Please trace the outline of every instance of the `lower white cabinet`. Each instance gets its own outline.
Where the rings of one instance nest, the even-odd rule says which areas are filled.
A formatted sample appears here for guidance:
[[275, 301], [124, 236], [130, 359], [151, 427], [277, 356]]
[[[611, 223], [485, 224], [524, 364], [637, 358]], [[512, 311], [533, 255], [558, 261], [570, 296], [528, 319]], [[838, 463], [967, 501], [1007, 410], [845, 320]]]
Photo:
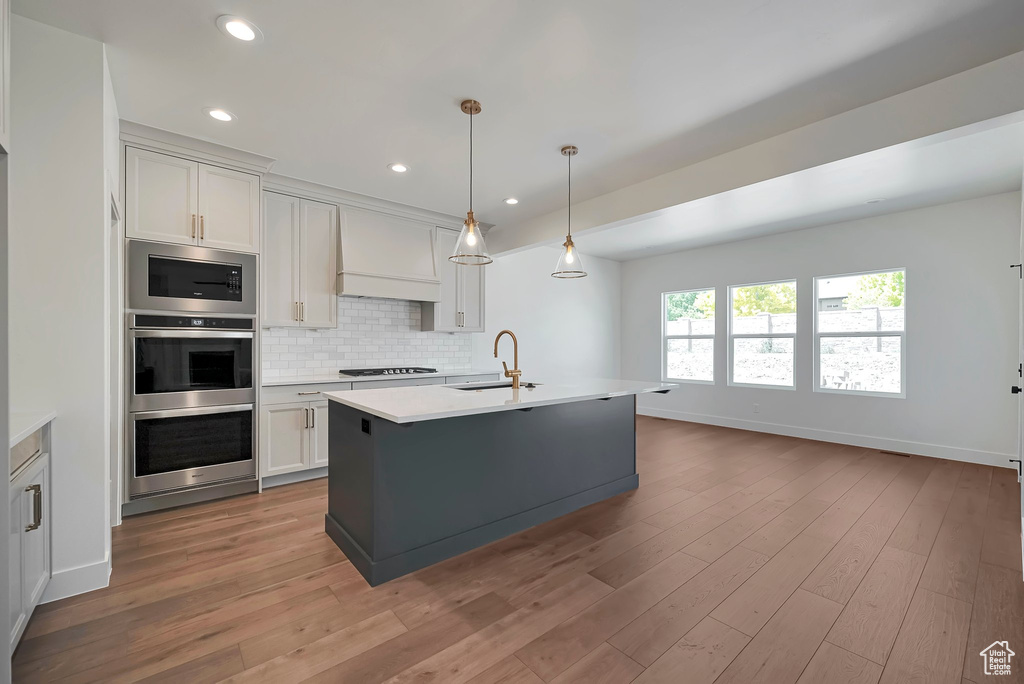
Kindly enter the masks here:
[[317, 400], [292, 403], [266, 405], [261, 408], [260, 449], [261, 476], [266, 477], [327, 466], [328, 437], [327, 400]]
[[[470, 371], [454, 372], [450, 375], [439, 375], [351, 382], [328, 382], [308, 384], [266, 386], [261, 390], [259, 462], [261, 478], [272, 478], [279, 475], [326, 467], [328, 463], [329, 441], [328, 422], [329, 400], [323, 397], [323, 392], [331, 392], [417, 385], [450, 384], [498, 380], [498, 373]], [[272, 480], [264, 482], [264, 487], [303, 478], [297, 476], [276, 481]]]
[[51, 575], [50, 476], [49, 454], [43, 453], [28, 462], [10, 483], [10, 522], [8, 544], [9, 553], [10, 619], [11, 628], [10, 645], [12, 652], [22, 635], [33, 611], [40, 601]]

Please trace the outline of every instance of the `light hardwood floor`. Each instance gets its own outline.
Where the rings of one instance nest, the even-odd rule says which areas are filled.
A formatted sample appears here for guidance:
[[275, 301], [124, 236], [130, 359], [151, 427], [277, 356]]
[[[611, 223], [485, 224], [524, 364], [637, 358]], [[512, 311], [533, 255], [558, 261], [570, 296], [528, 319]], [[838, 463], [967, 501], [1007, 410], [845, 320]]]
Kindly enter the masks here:
[[693, 424], [638, 418], [638, 489], [371, 590], [322, 531], [327, 489], [323, 480], [276, 488], [266, 493], [130, 518], [114, 531], [114, 568], [110, 588], [39, 607], [14, 658], [15, 680], [80, 682], [163, 681], [353, 682], [528, 683], [825, 682], [985, 682], [979, 651], [995, 640], [1007, 640], [1021, 655], [1014, 681], [1024, 681], [1024, 595], [1019, 552], [1019, 489], [1013, 471]]

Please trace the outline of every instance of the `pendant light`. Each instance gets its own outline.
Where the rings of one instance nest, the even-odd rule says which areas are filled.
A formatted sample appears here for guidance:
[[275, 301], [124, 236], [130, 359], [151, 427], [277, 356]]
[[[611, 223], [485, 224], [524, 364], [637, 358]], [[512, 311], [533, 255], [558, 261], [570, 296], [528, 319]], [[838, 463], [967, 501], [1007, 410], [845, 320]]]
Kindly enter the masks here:
[[572, 240], [571, 233], [571, 160], [578, 152], [578, 148], [571, 145], [561, 147], [561, 155], [568, 157], [568, 188], [567, 235], [555, 270], [551, 275], [556, 278], [581, 278], [587, 276], [582, 264], [579, 253]]
[[482, 266], [491, 263], [492, 259], [487, 251], [483, 236], [475, 219], [472, 208], [473, 190], [473, 117], [481, 112], [481, 104], [475, 100], [466, 100], [461, 103], [460, 107], [463, 112], [469, 115], [470, 121], [469, 206], [469, 210], [454, 250], [449, 260], [461, 265]]

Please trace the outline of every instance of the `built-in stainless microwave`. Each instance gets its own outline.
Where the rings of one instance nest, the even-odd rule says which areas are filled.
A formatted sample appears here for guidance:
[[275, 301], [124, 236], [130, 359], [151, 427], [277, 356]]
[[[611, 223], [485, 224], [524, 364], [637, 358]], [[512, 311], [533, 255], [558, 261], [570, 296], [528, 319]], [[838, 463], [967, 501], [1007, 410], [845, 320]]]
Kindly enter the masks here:
[[255, 316], [257, 312], [257, 256], [200, 247], [131, 240], [128, 249], [128, 308], [137, 311], [165, 311], [228, 314]]

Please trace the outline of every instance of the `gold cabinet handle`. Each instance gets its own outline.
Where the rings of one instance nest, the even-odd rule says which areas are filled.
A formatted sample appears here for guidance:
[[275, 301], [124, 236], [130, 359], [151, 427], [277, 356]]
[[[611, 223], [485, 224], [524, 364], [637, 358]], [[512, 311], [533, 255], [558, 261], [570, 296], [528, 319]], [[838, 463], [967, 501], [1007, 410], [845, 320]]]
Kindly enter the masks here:
[[309, 410], [308, 408], [304, 408], [305, 420], [305, 427], [307, 430], [310, 426]]
[[41, 526], [42, 520], [42, 497], [40, 484], [34, 484], [26, 487], [24, 491], [33, 493], [34, 500], [33, 503], [33, 523], [25, 527], [25, 532], [36, 530]]
[[294, 305], [294, 320], [299, 321], [299, 302], [295, 302]]
[[205, 239], [205, 217], [200, 215], [200, 240]]
[[192, 213], [191, 218], [191, 236], [194, 240], [196, 237], [196, 221], [197, 215]]
[[315, 429], [315, 423], [316, 409], [315, 407], [310, 409], [311, 413], [311, 423], [310, 427], [314, 429]]
[[304, 302], [300, 302], [300, 321], [304, 321]]

